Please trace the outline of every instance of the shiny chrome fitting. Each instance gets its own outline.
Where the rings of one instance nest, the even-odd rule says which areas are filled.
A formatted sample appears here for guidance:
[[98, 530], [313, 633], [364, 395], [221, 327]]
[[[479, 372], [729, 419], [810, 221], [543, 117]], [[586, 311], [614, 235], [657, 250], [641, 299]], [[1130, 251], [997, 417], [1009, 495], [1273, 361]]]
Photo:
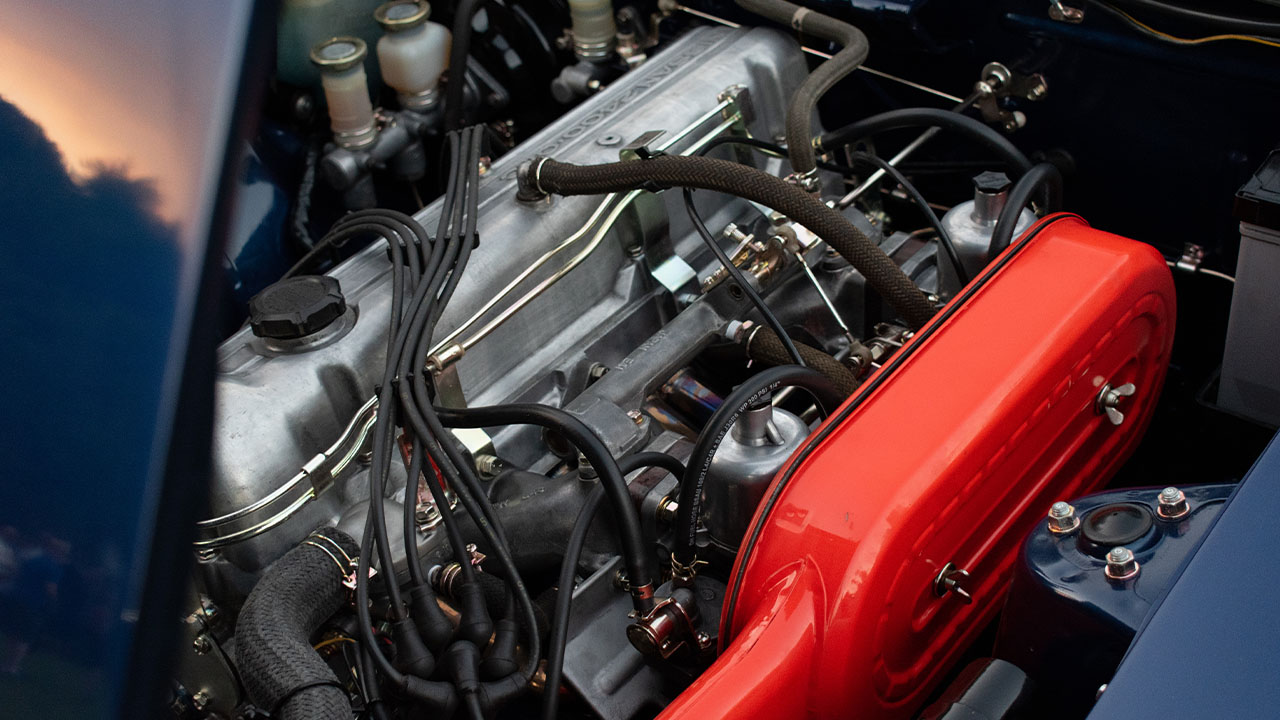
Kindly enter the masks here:
[[1107, 555], [1105, 573], [1108, 578], [1115, 580], [1126, 580], [1134, 577], [1139, 573], [1140, 567], [1132, 551], [1125, 547], [1119, 546], [1110, 550]]
[[1048, 514], [1048, 529], [1054, 534], [1067, 534], [1076, 530], [1081, 524], [1073, 506], [1063, 501], [1057, 501], [1051, 507]]
[[809, 193], [818, 193], [821, 188], [816, 169], [805, 173], [791, 173], [785, 178], [787, 182], [797, 186]]
[[1159, 494], [1157, 500], [1157, 514], [1160, 518], [1168, 520], [1176, 520], [1184, 517], [1191, 511], [1184, 493], [1176, 487], [1166, 487]]

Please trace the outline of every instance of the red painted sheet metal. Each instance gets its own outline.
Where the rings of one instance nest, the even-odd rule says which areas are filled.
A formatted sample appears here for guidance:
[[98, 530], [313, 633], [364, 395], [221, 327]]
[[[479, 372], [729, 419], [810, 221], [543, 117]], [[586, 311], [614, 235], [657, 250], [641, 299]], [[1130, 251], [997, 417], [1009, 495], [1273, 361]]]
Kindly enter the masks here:
[[[1000, 607], [1018, 545], [1054, 500], [1086, 493], [1102, 484], [1134, 449], [1156, 404], [1172, 344], [1176, 303], [1172, 281], [1162, 257], [1152, 247], [1090, 228], [1074, 215], [1043, 220], [974, 284], [970, 296], [917, 335], [896, 367], [832, 418], [828, 435], [809, 453], [799, 452], [784, 485], [775, 480], [775, 502], [758, 510], [755, 549], [739, 561], [731, 624], [721, 631], [731, 641], [715, 664], [663, 714], [663, 718], [699, 720], [776, 716], [909, 718]], [[1127, 420], [1117, 428], [1094, 410], [1101, 385], [1134, 382], [1138, 391], [1122, 405]], [[933, 580], [947, 561], [969, 571], [973, 604], [933, 594]]]

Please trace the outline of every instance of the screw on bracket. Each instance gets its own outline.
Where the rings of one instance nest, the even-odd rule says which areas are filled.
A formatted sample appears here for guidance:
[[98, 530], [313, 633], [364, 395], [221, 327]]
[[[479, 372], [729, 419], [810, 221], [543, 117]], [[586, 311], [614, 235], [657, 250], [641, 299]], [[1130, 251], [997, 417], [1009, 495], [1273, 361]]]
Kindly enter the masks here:
[[966, 570], [959, 568], [952, 562], [947, 562], [935, 578], [933, 582], [934, 594], [938, 597], [944, 597], [949, 594], [953, 593], [957, 596], [966, 604], [972, 603], [973, 599], [971, 594], [964, 586], [971, 575]]

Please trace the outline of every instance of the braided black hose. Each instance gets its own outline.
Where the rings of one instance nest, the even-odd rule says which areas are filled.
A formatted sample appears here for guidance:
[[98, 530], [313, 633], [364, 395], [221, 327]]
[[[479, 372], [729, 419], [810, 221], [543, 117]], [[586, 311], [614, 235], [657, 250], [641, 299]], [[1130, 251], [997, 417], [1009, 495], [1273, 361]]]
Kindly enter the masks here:
[[251, 592], [239, 616], [236, 629], [237, 664], [248, 695], [257, 706], [284, 720], [351, 720], [352, 706], [336, 675], [312, 648], [309, 639], [319, 626], [348, 603], [344, 566], [360, 552], [354, 540], [334, 528], [318, 530], [270, 566]]
[[[847, 397], [855, 391], [860, 383], [856, 375], [849, 369], [834, 357], [821, 350], [800, 342], [793, 343], [805, 361], [806, 366], [813, 368], [827, 377], [841, 394]], [[790, 356], [777, 335], [770, 327], [758, 326], [743, 338], [742, 345], [747, 357], [769, 366], [779, 366], [792, 364]]]
[[866, 36], [854, 26], [784, 0], [737, 0], [737, 4], [744, 9], [795, 29], [804, 34], [840, 44], [842, 49], [814, 69], [795, 92], [787, 108], [786, 123], [786, 137], [791, 165], [794, 172], [802, 175], [812, 172], [817, 166], [811, 131], [814, 108], [824, 93], [859, 66], [867, 57], [870, 48]]
[[704, 189], [727, 193], [768, 206], [784, 214], [814, 232], [866, 277], [869, 284], [896, 309], [912, 329], [922, 327], [935, 312], [932, 304], [898, 266], [864, 234], [839, 213], [802, 189], [771, 174], [739, 164], [708, 157], [663, 155], [646, 160], [582, 166], [558, 162], [548, 158], [537, 158], [521, 168], [520, 179], [522, 196], [552, 193], [562, 195], [587, 195], [643, 189], [653, 191], [674, 187]]

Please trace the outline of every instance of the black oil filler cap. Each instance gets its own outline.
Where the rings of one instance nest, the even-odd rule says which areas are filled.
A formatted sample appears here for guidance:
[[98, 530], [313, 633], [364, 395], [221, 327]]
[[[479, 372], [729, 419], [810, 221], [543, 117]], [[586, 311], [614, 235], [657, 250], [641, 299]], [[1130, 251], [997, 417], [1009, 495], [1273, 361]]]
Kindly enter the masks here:
[[253, 333], [260, 337], [275, 339], [297, 339], [322, 330], [345, 313], [346, 303], [337, 279], [329, 276], [299, 276], [275, 282], [249, 300], [249, 319]]
[[1084, 518], [1081, 525], [1081, 540], [1088, 552], [1104, 553], [1111, 548], [1130, 544], [1146, 535], [1152, 528], [1154, 520], [1151, 510], [1144, 505], [1136, 503], [1116, 503], [1099, 507], [1089, 512]]

